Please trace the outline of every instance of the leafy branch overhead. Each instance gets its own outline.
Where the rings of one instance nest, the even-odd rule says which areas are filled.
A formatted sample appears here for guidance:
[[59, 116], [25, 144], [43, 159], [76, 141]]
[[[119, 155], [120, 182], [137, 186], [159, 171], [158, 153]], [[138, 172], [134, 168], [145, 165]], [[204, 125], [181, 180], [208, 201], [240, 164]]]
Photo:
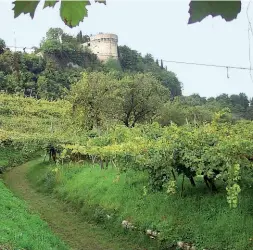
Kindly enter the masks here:
[[188, 23], [189, 24], [200, 22], [206, 17], [210, 15], [214, 17], [216, 16], [220, 16], [227, 21], [231, 21], [234, 20], [241, 11], [241, 1], [236, 0], [234, 1], [191, 1], [189, 5], [190, 6], [189, 11], [190, 17]]
[[[190, 24], [200, 22], [205, 18], [210, 15], [214, 17], [217, 16], [221, 16], [226, 21], [230, 21], [234, 20], [241, 11], [241, 0], [235, 0], [233, 1], [191, 1], [189, 5], [189, 12], [190, 16], [188, 22]], [[79, 25], [79, 23], [83, 21], [84, 17], [88, 16], [87, 6], [90, 5], [90, 1], [88, 0], [68, 1], [58, 0], [45, 0], [43, 8], [50, 7], [54, 7], [60, 1], [60, 14], [61, 18], [67, 26], [71, 27], [75, 27]], [[13, 2], [14, 6], [14, 18], [18, 17], [22, 13], [26, 14], [30, 14], [31, 18], [33, 18], [38, 5], [41, 0], [33, 1], [23, 1], [17, 0]], [[95, 3], [102, 3], [106, 4], [106, 0], [95, 0]]]
[[[61, 18], [67, 26], [72, 27], [70, 28], [75, 27], [79, 25], [79, 23], [83, 21], [84, 17], [88, 17], [88, 13], [87, 6], [90, 5], [90, 1], [88, 0], [70, 1], [48, 0], [50, 1], [45, 0], [43, 9], [44, 8], [49, 7], [55, 7], [55, 6], [59, 1], [60, 3], [60, 14]], [[28, 1], [30, 0], [24, 1], [17, 0], [13, 2], [14, 6], [13, 8], [14, 12], [14, 16], [15, 18], [19, 16], [21, 14], [30, 14], [31, 18], [33, 18], [37, 7], [39, 3], [42, 0], [32, 1]], [[96, 3], [102, 3], [106, 4], [106, 0], [95, 0]]]

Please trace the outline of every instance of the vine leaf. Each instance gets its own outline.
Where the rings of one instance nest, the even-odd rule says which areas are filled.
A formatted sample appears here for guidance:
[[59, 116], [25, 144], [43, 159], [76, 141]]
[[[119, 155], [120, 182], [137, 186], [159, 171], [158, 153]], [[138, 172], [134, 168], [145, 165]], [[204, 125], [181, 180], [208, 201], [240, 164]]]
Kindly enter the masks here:
[[192, 0], [189, 5], [190, 6], [189, 11], [190, 17], [188, 23], [189, 24], [200, 22], [206, 17], [210, 15], [213, 17], [218, 16], [220, 16], [227, 21], [231, 21], [234, 20], [241, 11], [241, 1], [237, 0], [233, 1], [194, 1]]
[[37, 7], [39, 3], [39, 0], [35, 1], [19, 1], [17, 0], [13, 2], [14, 6], [13, 8], [14, 12], [14, 18], [18, 17], [21, 13], [27, 14], [29, 13], [32, 19], [34, 16], [34, 14]]
[[42, 8], [50, 7], [54, 7], [57, 2], [59, 2], [59, 0], [45, 0], [44, 7]]
[[82, 20], [83, 22], [84, 17], [87, 17], [88, 11], [86, 7], [91, 4], [90, 3], [90, 2], [86, 0], [82, 0], [80, 1], [62, 1], [61, 4], [60, 11], [60, 15], [65, 24], [72, 28], [73, 27], [77, 26]]
[[104, 3], [106, 6], [106, 0], [95, 0], [95, 2], [100, 3]]

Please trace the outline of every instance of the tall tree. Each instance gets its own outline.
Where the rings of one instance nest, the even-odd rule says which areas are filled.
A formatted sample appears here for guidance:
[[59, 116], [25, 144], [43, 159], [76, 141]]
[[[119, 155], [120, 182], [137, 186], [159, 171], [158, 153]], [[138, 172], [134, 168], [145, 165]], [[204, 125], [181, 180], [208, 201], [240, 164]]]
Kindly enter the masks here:
[[88, 74], [84, 73], [82, 79], [77, 83], [71, 86], [71, 92], [70, 90], [69, 100], [71, 101], [73, 109], [73, 113], [75, 116], [77, 121], [86, 128], [90, 130], [94, 128], [103, 126], [107, 118], [110, 120], [115, 116], [115, 112], [113, 110], [119, 105], [118, 100], [114, 97], [114, 90], [116, 86], [115, 82], [116, 80], [112, 74], [105, 74], [101, 72], [93, 72]]
[[138, 72], [143, 70], [141, 67], [141, 69], [138, 67], [140, 62], [142, 61], [142, 58], [140, 54], [135, 50], [133, 50], [127, 46], [118, 46], [119, 55], [119, 59], [121, 66], [124, 71], [133, 71]]
[[146, 64], [153, 64], [154, 63], [154, 59], [152, 55], [148, 53], [149, 54], [146, 54], [143, 58], [143, 62]]
[[163, 62], [163, 60], [161, 60], [161, 69], [164, 69]]
[[0, 54], [2, 54], [6, 48], [6, 45], [4, 40], [0, 38]]
[[77, 42], [82, 43], [83, 39], [82, 41], [83, 37], [82, 32], [81, 30], [77, 35], [76, 37], [77, 41]]
[[46, 39], [51, 40], [57, 40], [59, 41], [64, 32], [63, 31], [61, 28], [51, 28], [47, 31], [46, 35]]
[[162, 86], [160, 82], [154, 77], [150, 73], [142, 74], [139, 74], [132, 75], [126, 75], [119, 83], [120, 90], [119, 94], [120, 98], [118, 102], [122, 104], [118, 106], [118, 116], [121, 121], [128, 127], [134, 127], [137, 122], [147, 121], [152, 118], [170, 97], [170, 93], [168, 89]]

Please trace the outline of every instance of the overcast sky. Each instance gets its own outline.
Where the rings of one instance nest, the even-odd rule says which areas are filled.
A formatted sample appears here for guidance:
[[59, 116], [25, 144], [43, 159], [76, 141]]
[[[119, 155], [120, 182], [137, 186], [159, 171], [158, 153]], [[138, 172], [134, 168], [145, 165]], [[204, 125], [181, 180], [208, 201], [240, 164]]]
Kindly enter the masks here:
[[[165, 0], [107, 0], [107, 5], [94, 3], [88, 7], [88, 17], [76, 28], [71, 29], [64, 25], [59, 16], [59, 3], [52, 9], [47, 8], [43, 10], [41, 5], [38, 6], [34, 19], [32, 21], [29, 15], [22, 15], [15, 20], [11, 1], [0, 0], [0, 37], [5, 40], [8, 46], [13, 46], [15, 37], [17, 46], [24, 47], [38, 46], [42, 38], [50, 27], [60, 27], [67, 33], [75, 34], [81, 30], [85, 34], [95, 34], [99, 32], [106, 32], [118, 34], [119, 40], [119, 45], [127, 45], [143, 54], [150, 53], [157, 59], [169, 60], [246, 67], [250, 67], [249, 57], [248, 21], [246, 13], [248, 2], [243, 2], [242, 11], [236, 20], [227, 23], [219, 17], [213, 18], [209, 17], [197, 24], [187, 25], [189, 15], [188, 10], [189, 1], [183, 0], [177, 0], [173, 1]], [[184, 87], [183, 94], [187, 95], [198, 92], [201, 96], [216, 96], [222, 93], [235, 94], [245, 92], [249, 97], [253, 97], [253, 83], [248, 70], [229, 70], [229, 78], [227, 78], [227, 70], [222, 68], [214, 68], [168, 63], [164, 63], [169, 69], [177, 74]], [[249, 10], [249, 14], [253, 22], [253, 2]], [[253, 64], [253, 35], [251, 39], [252, 62]]]

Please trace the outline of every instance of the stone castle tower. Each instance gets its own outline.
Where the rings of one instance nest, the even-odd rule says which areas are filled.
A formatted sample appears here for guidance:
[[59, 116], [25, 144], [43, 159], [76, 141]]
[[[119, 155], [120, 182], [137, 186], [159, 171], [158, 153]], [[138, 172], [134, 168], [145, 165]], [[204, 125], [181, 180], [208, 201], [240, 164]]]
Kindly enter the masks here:
[[102, 61], [106, 61], [107, 59], [112, 58], [118, 60], [118, 49], [117, 51], [118, 43], [118, 36], [114, 34], [106, 33], [100, 33], [98, 34], [90, 37], [90, 41], [86, 43], [83, 44], [84, 47], [89, 47], [93, 53], [97, 55], [98, 59]]

